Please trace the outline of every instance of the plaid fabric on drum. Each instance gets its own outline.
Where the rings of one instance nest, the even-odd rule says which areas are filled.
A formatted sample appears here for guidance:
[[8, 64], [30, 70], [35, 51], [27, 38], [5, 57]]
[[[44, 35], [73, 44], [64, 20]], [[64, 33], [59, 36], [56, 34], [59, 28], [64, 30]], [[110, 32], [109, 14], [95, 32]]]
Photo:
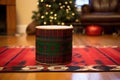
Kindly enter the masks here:
[[72, 28], [68, 29], [70, 28], [64, 29], [40, 29], [40, 28], [38, 29], [37, 27], [36, 32], [36, 60], [39, 62], [43, 63], [56, 64], [54, 63], [59, 64], [71, 62], [72, 54]]
[[47, 39], [52, 38], [57, 38], [55, 39], [60, 38], [62, 38], [71, 37], [72, 33], [72, 29], [67, 29], [63, 30], [65, 29], [55, 30], [43, 30], [45, 29], [38, 30], [37, 28], [36, 33], [37, 38], [38, 37], [45, 38], [49, 38]]
[[55, 55], [57, 56], [53, 56], [43, 55], [37, 55], [36, 58], [37, 61], [42, 63], [55, 64], [63, 64], [70, 63], [72, 59], [71, 52], [69, 55], [67, 54], [59, 56]]

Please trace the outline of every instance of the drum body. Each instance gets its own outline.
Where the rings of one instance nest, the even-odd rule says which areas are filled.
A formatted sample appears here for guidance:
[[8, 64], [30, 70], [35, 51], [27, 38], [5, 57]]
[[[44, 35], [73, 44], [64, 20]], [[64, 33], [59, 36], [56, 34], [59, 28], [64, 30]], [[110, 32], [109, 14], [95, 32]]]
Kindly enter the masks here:
[[37, 26], [36, 29], [36, 60], [41, 63], [52, 64], [63, 64], [71, 62], [72, 58], [72, 32], [73, 28], [69, 26], [59, 26], [51, 25], [49, 26]]

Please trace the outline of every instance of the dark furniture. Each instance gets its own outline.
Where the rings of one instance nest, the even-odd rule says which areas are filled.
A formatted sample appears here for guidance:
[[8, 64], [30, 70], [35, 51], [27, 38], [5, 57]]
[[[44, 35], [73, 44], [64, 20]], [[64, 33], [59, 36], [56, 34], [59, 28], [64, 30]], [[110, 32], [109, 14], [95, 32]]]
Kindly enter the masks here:
[[119, 27], [120, 27], [120, 0], [89, 0], [89, 4], [87, 5], [83, 5], [82, 8], [80, 19], [82, 25], [100, 25], [106, 27], [114, 26]]
[[6, 25], [6, 34], [15, 34], [16, 32], [16, 0], [0, 0], [0, 5], [2, 5], [6, 6], [6, 23], [5, 21]]

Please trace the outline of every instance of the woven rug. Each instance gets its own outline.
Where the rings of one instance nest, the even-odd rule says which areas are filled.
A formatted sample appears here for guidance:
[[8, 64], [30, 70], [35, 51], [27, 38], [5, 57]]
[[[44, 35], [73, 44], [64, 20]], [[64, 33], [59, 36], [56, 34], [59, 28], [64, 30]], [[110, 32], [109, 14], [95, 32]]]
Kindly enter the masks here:
[[36, 51], [35, 47], [0, 47], [0, 72], [13, 72], [18, 71], [22, 72], [26, 71], [28, 72], [33, 71], [42, 72], [53, 71], [70, 72], [89, 72], [106, 71], [120, 71], [120, 47], [95, 47], [87, 46], [85, 47], [73, 47], [72, 52], [72, 62], [68, 64], [61, 65], [53, 64], [55, 65], [45, 64], [41, 64], [36, 61]]

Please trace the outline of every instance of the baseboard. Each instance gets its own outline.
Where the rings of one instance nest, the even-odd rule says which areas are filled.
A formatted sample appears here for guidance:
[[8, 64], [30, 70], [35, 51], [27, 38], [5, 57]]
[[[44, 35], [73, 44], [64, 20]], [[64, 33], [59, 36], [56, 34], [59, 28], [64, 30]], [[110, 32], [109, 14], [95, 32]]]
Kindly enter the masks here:
[[17, 33], [26, 33], [26, 31], [27, 25], [17, 25]]

